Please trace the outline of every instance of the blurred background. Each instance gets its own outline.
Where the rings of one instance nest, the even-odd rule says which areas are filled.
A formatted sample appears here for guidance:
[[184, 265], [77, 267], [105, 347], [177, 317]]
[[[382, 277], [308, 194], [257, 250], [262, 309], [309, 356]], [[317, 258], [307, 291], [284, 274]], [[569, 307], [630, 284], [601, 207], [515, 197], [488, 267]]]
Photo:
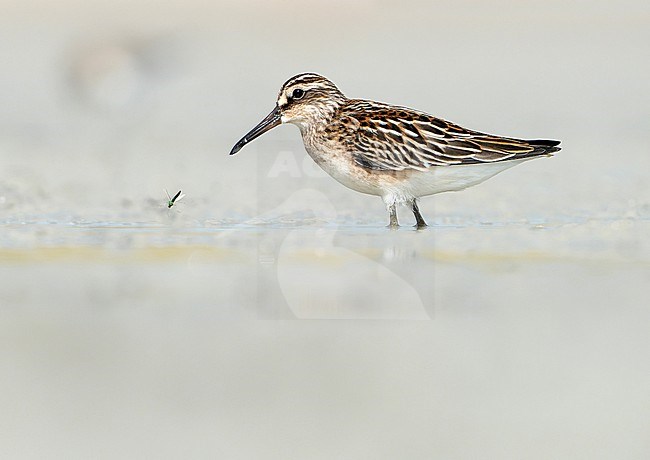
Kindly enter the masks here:
[[[392, 2], [380, 0], [280, 1], [0, 0], [0, 457], [5, 458], [453, 458], [526, 458], [645, 459], [650, 457], [650, 313], [647, 306], [650, 260], [649, 119], [650, 3], [643, 1], [518, 1]], [[346, 95], [414, 107], [476, 130], [513, 137], [561, 139], [563, 150], [554, 157], [524, 163], [472, 189], [423, 199], [420, 207], [431, 228], [416, 232], [408, 209], [399, 210], [403, 228], [391, 233], [382, 200], [348, 190], [318, 170], [305, 153], [296, 127], [280, 126], [229, 158], [230, 147], [272, 109], [280, 85], [291, 76], [309, 70], [331, 78]], [[163, 189], [188, 195], [169, 210]]]

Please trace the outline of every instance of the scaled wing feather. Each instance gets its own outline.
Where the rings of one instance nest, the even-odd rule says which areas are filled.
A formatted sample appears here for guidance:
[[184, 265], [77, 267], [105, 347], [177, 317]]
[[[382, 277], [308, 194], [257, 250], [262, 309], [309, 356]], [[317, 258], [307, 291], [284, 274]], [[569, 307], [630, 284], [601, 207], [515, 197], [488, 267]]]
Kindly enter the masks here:
[[345, 117], [354, 119], [355, 123], [347, 123], [346, 129], [354, 131], [349, 146], [357, 164], [368, 169], [397, 171], [407, 169], [425, 170], [434, 166], [443, 166], [488, 163], [525, 158], [548, 154], [559, 150], [556, 141], [530, 141], [495, 136], [466, 129], [454, 124], [424, 113], [401, 107], [359, 100], [345, 106]]

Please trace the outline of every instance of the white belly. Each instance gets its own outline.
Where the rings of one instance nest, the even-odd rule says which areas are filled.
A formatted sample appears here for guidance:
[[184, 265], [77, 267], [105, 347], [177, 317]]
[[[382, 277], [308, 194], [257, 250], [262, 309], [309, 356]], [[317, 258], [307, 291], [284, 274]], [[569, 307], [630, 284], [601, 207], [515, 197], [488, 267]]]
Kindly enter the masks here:
[[413, 171], [399, 187], [405, 192], [417, 197], [430, 195], [448, 191], [458, 191], [480, 183], [509, 168], [510, 168], [529, 159], [514, 160], [489, 163], [433, 167], [426, 171]]
[[480, 183], [507, 169], [529, 159], [524, 159], [478, 164], [432, 167], [426, 171], [414, 170], [390, 171], [370, 171], [362, 168], [350, 159], [348, 154], [343, 153], [337, 154], [330, 152], [325, 156], [308, 149], [308, 153], [321, 168], [340, 183], [351, 189], [363, 193], [380, 196], [388, 203], [400, 203], [409, 202], [416, 198], [449, 191], [458, 191]]

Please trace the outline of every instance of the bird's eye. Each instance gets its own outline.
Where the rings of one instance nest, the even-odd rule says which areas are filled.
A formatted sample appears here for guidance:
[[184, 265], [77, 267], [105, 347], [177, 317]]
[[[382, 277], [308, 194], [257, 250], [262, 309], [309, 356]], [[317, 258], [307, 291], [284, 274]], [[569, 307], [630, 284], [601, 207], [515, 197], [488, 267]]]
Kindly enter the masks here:
[[300, 99], [305, 96], [305, 91], [299, 88], [296, 88], [292, 93], [292, 98], [295, 100]]

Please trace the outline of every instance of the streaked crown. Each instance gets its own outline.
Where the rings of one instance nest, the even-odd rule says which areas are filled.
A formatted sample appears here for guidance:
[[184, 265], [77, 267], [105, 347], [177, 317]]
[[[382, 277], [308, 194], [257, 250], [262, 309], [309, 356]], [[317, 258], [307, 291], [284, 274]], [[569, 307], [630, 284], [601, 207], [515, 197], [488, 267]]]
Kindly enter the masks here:
[[313, 73], [303, 73], [295, 76], [286, 81], [281, 88], [277, 100], [277, 104], [281, 111], [283, 123], [294, 123], [301, 127], [305, 127], [312, 123], [327, 121], [334, 113], [347, 99], [331, 81], [320, 75]]

